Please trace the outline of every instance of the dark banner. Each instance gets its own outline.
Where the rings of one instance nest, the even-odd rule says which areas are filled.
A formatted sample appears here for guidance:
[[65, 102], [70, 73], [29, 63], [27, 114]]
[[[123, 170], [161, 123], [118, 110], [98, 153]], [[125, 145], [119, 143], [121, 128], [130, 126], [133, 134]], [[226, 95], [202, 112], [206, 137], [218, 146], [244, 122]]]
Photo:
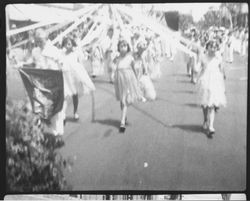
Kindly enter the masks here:
[[56, 70], [43, 69], [27, 68], [18, 69], [20, 74], [27, 92], [31, 102], [32, 108], [34, 113], [38, 114], [44, 119], [50, 119], [51, 117], [62, 109], [64, 100], [64, 95], [63, 76], [62, 71]]
[[170, 28], [175, 31], [178, 31], [179, 27], [179, 15], [178, 11], [168, 11], [170, 12], [165, 12], [165, 19], [168, 26]]

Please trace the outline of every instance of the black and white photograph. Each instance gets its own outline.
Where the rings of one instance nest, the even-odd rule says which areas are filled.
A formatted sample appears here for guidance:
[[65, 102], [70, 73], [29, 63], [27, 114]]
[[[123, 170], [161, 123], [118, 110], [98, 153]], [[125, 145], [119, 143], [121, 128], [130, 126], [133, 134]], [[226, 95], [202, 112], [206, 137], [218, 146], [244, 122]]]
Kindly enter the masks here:
[[[248, 4], [228, 2], [218, 3], [143, 3], [139, 4], [125, 3], [69, 3], [17, 3], [7, 4], [5, 8], [6, 42], [6, 113], [5, 117], [6, 129], [5, 133], [6, 145], [6, 193], [22, 193], [90, 191], [128, 191], [225, 192], [242, 192], [243, 198], [247, 185], [247, 102], [248, 68]], [[172, 198], [188, 200], [189, 194], [162, 196], [162, 200]], [[229, 200], [231, 194], [223, 194], [216, 193], [214, 199]], [[76, 199], [84, 197], [70, 196]], [[141, 196], [133, 199], [143, 199]]]
[[27, 194], [20, 195], [6, 195], [4, 199], [5, 200], [79, 200], [77, 201], [86, 200], [246, 200], [246, 195], [244, 194], [234, 193], [232, 194], [175, 194], [153, 195], [118, 195], [104, 194], [106, 195], [98, 194], [94, 194], [96, 195], [90, 194], [35, 194], [31, 195]]

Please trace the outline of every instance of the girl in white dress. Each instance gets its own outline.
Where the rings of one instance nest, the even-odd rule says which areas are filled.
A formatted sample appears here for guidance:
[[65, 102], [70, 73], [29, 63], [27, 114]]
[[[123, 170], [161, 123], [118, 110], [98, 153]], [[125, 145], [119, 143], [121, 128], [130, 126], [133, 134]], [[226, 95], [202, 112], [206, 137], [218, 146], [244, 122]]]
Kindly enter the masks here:
[[134, 67], [134, 59], [131, 53], [130, 52], [130, 48], [127, 41], [125, 40], [120, 40], [118, 43], [118, 50], [120, 54], [117, 58], [115, 58], [114, 62], [116, 65], [116, 69], [114, 79], [115, 94], [118, 101], [120, 101], [120, 104], [122, 112], [121, 117], [120, 132], [125, 132], [125, 128], [127, 112], [128, 106], [134, 102], [137, 101], [141, 100], [142, 94], [141, 90], [140, 89], [139, 84]]
[[80, 53], [82, 52], [78, 51], [74, 51], [73, 47], [76, 47], [76, 43], [70, 38], [65, 38], [62, 43], [62, 47], [65, 50], [63, 60], [63, 68], [65, 69], [64, 78], [65, 85], [64, 89], [65, 93], [65, 98], [67, 98], [72, 97], [73, 101], [74, 115], [74, 119], [77, 120], [79, 119], [79, 116], [77, 112], [79, 99], [79, 95], [87, 94], [91, 91], [95, 90], [95, 87], [88, 74], [81, 62], [84, 56], [81, 57]]
[[104, 71], [103, 52], [100, 46], [101, 45], [96, 44], [92, 49], [91, 54], [92, 73], [92, 77], [95, 78], [97, 76], [103, 75], [104, 73]]
[[201, 61], [201, 65], [202, 69], [198, 81], [198, 92], [199, 102], [202, 106], [204, 118], [203, 128], [209, 132], [209, 136], [210, 135], [215, 133], [214, 124], [215, 113], [219, 108], [221, 106], [226, 106], [225, 88], [224, 79], [225, 79], [224, 75], [224, 71], [221, 65], [221, 59], [216, 56], [216, 52], [218, 48], [218, 44], [214, 40], [210, 40], [206, 45], [206, 49], [207, 51]]

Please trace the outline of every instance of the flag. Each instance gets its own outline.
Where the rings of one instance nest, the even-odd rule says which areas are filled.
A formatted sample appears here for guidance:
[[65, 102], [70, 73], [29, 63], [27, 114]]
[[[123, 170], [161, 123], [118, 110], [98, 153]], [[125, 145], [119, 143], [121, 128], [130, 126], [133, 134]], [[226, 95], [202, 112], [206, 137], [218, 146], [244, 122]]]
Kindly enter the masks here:
[[33, 112], [37, 114], [42, 118], [48, 120], [62, 109], [64, 100], [64, 95], [63, 76], [62, 71], [58, 70], [44, 69], [40, 69], [30, 68], [24, 67], [26, 68], [19, 69], [19, 72], [32, 105]]
[[170, 12], [165, 12], [165, 19], [169, 28], [173, 29], [174, 31], [178, 31], [179, 27], [179, 15], [178, 11], [168, 11]]

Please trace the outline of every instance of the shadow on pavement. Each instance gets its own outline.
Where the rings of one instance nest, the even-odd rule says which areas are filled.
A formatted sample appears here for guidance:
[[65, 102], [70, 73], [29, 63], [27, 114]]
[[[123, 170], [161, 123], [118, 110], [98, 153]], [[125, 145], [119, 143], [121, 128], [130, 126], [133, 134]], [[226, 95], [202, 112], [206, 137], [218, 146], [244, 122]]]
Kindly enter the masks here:
[[175, 90], [171, 92], [178, 93], [183, 93], [194, 94], [194, 91], [190, 90], [181, 90], [179, 91]]
[[110, 136], [111, 135], [113, 130], [111, 129], [107, 129], [109, 130], [106, 130], [103, 136], [104, 137], [106, 138]]
[[203, 129], [202, 126], [203, 125], [174, 125], [171, 127], [176, 128], [178, 128], [186, 131], [199, 133], [206, 134]]
[[183, 105], [191, 107], [194, 108], [200, 108], [202, 107], [198, 104], [194, 103], [188, 103]]
[[183, 105], [194, 108], [200, 108], [202, 107], [198, 104], [194, 103], [187, 103]]
[[165, 127], [170, 127], [171, 129], [172, 125], [166, 122], [164, 122], [159, 119], [155, 117], [151, 114], [134, 105], [132, 105], [132, 107], [146, 116], [150, 118], [154, 121], [160, 124]]
[[68, 122], [75, 122], [75, 123], [79, 122], [79, 118], [78, 120], [73, 117], [66, 117], [65, 121]]
[[187, 73], [183, 74], [179, 73], [181, 74], [173, 74], [173, 76], [180, 77], [188, 77]]
[[155, 101], [162, 101], [167, 102], [171, 104], [178, 105], [182, 105], [180, 103], [172, 101], [166, 99], [160, 98], [162, 97], [157, 97]]
[[116, 128], [119, 128], [120, 126], [120, 121], [115, 119], [105, 119], [103, 120], [95, 120], [94, 123], [97, 123], [105, 125], [112, 126]]

